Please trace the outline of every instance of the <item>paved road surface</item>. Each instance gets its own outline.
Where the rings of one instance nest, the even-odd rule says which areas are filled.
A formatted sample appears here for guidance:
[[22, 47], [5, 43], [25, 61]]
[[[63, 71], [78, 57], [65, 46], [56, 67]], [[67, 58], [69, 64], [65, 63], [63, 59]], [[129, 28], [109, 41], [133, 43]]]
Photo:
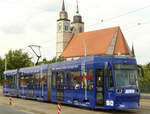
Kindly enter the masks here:
[[0, 105], [0, 114], [32, 114], [30, 113], [24, 112], [17, 110], [5, 105]]
[[[24, 110], [26, 112], [31, 112], [33, 114], [57, 114], [57, 104], [44, 102], [40, 102], [33, 100], [27, 100], [19, 98], [13, 98], [13, 104], [12, 106], [8, 105], [9, 101], [9, 97], [5, 97], [2, 95], [2, 91], [0, 88], [0, 114], [17, 114], [26, 114], [28, 113], [19, 112], [15, 110]], [[83, 108], [75, 107], [66, 105], [62, 105], [62, 114], [150, 114], [150, 100], [141, 99], [140, 105], [141, 104], [140, 108], [135, 110], [118, 110], [120, 111], [112, 110], [108, 111], [104, 110], [94, 110]], [[4, 112], [5, 111], [7, 112]]]

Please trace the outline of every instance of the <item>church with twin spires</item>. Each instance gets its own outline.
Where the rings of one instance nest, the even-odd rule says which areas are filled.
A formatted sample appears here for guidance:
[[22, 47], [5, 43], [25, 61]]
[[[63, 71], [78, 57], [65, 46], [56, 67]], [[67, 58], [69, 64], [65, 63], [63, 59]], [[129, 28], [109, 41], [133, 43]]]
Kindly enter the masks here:
[[131, 51], [119, 26], [115, 27], [108, 28], [97, 30], [86, 32], [84, 32], [84, 22], [82, 22], [82, 17], [79, 13], [78, 2], [77, 4], [77, 8], [76, 13], [73, 17], [73, 22], [70, 22], [69, 18], [68, 20], [68, 15], [66, 10], [65, 9], [65, 5], [64, 0], [63, 0], [62, 7], [62, 9], [59, 14], [59, 18], [57, 21], [57, 30], [56, 49], [56, 57], [59, 58], [57, 57], [72, 58], [70, 59], [79, 58], [85, 56], [94, 56], [92, 55], [101, 56], [116, 56], [121, 55], [119, 56], [133, 57], [135, 56], [133, 46]]
[[57, 57], [61, 56], [61, 55], [63, 52], [65, 48], [69, 42], [72, 38], [74, 34], [78, 34], [79, 33], [84, 32], [84, 22], [82, 22], [82, 18], [80, 14], [79, 15], [78, 3], [77, 5], [77, 9], [76, 13], [73, 18], [73, 22], [70, 22], [69, 18], [68, 20], [68, 15], [66, 11], [65, 10], [65, 5], [64, 0], [63, 0], [62, 7], [62, 11], [60, 11], [59, 15], [59, 19], [57, 21], [57, 34], [56, 49], [56, 55]]

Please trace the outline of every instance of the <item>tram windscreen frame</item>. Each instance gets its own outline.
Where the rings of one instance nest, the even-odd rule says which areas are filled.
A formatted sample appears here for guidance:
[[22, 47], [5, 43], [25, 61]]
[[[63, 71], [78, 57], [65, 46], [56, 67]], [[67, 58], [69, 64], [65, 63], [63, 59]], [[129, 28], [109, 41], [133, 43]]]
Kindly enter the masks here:
[[138, 76], [137, 65], [133, 64], [135, 65], [131, 64], [117, 64], [113, 65], [114, 67], [114, 72], [116, 87], [138, 87], [139, 83], [138, 85]]

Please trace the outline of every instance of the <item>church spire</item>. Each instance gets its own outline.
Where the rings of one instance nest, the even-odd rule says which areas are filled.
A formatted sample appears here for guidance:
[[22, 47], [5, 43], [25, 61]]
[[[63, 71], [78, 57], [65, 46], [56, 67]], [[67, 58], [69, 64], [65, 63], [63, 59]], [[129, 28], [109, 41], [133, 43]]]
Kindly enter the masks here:
[[75, 1], [77, 2], [77, 9], [76, 13], [79, 13], [78, 1], [79, 0]]
[[76, 0], [77, 4], [77, 9], [75, 14], [73, 18], [73, 23], [82, 23], [82, 18], [80, 14], [79, 13], [78, 0]]
[[74, 16], [73, 17], [73, 22], [71, 23], [74, 31], [73, 33], [76, 33], [74, 34], [84, 32], [84, 22], [82, 22], [82, 17], [79, 13], [79, 11], [78, 0], [76, 0], [77, 5], [76, 6], [77, 10], [76, 8], [76, 12]]
[[60, 11], [60, 15], [59, 18], [60, 16], [59, 20], [68, 20], [68, 15], [66, 11], [65, 10], [65, 4], [64, 0], [63, 0], [62, 7], [62, 11]]
[[62, 11], [65, 11], [65, 5], [64, 0], [63, 0], [62, 7]]
[[132, 43], [132, 56], [135, 57], [134, 47]]

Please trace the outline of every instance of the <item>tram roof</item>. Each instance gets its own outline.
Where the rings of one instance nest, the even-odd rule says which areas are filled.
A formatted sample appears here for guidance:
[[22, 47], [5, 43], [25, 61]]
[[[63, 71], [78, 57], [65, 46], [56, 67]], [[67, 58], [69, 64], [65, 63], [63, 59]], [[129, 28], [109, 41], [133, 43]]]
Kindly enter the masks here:
[[4, 71], [3, 75], [6, 76], [13, 76], [17, 74], [17, 69], [13, 69], [15, 70], [10, 70]]
[[83, 57], [79, 59], [70, 61], [67, 61], [55, 63], [52, 64], [52, 69], [59, 69], [63, 68], [64, 69], [71, 68], [71, 69], [79, 67], [79, 65], [86, 64], [86, 65], [89, 64], [99, 63], [103, 63], [107, 61], [107, 62], [111, 62], [113, 64], [126, 64], [126, 63], [130, 64], [128, 63], [132, 64], [136, 64], [136, 62], [135, 58], [128, 57], [130, 58], [124, 57], [118, 56], [118, 57], [102, 56], [89, 56], [87, 57]]
[[41, 65], [30, 67], [21, 68], [19, 71], [19, 73], [26, 74], [30, 74], [33, 73], [31, 74], [38, 73], [42, 70], [42, 71], [47, 69], [48, 68], [48, 64], [41, 64]]

